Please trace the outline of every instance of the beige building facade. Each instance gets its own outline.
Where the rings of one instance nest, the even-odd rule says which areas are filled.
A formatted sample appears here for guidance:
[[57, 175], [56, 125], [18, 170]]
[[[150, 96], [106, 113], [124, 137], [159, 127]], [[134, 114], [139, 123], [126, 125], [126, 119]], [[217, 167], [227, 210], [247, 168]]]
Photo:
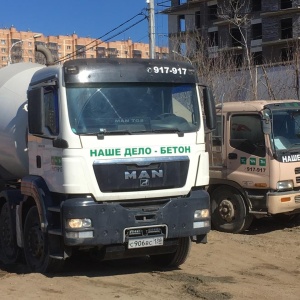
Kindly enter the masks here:
[[[0, 28], [0, 67], [3, 67], [11, 63], [24, 62], [38, 62], [43, 63], [43, 56], [39, 53], [35, 53], [35, 45], [45, 45], [51, 52], [55, 62], [62, 63], [67, 60], [77, 58], [140, 58], [144, 59], [149, 58], [149, 44], [141, 43], [135, 43], [131, 40], [108, 42], [104, 42], [100, 40], [88, 37], [79, 37], [75, 34], [65, 36], [61, 35], [55, 36], [45, 36], [40, 33], [28, 31], [19, 31], [13, 26], [9, 28]], [[156, 58], [163, 59], [168, 57], [168, 47], [156, 47]]]

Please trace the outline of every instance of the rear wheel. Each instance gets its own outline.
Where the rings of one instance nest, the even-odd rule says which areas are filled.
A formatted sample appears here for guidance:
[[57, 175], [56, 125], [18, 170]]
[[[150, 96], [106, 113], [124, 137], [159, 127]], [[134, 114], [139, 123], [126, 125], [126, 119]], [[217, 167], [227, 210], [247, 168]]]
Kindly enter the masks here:
[[177, 248], [175, 252], [171, 253], [155, 255], [150, 256], [151, 259], [153, 263], [161, 267], [164, 267], [175, 268], [179, 266], [185, 262], [189, 254], [191, 247], [191, 241], [189, 237], [185, 237], [183, 238], [179, 238]]
[[42, 232], [39, 217], [38, 211], [36, 206], [30, 208], [25, 220], [24, 231], [24, 252], [26, 261], [31, 271], [36, 272], [44, 273], [49, 272], [59, 271], [63, 265], [64, 261], [52, 258], [49, 254], [48, 239], [46, 233]]
[[20, 251], [19, 247], [17, 246], [16, 237], [16, 230], [14, 225], [15, 223], [11, 216], [14, 212], [10, 210], [9, 204], [6, 202], [2, 207], [0, 215], [0, 259], [4, 264], [8, 264], [15, 263], [19, 257]]
[[249, 213], [243, 198], [241, 194], [235, 189], [231, 187], [224, 186], [220, 186], [212, 192], [211, 197], [212, 223], [214, 229], [224, 232], [234, 233], [238, 233], [248, 229], [252, 222], [253, 216]]

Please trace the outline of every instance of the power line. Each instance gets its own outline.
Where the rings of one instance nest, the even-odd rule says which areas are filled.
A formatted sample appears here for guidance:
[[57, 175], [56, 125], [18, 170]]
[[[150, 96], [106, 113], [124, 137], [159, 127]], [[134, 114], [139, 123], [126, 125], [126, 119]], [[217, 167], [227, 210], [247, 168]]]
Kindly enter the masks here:
[[116, 27], [109, 31], [103, 35], [91, 41], [91, 42], [84, 46], [67, 55], [66, 55], [58, 60], [55, 61], [55, 63], [58, 63], [67, 60], [71, 57], [75, 57], [79, 52], [83, 50], [86, 51], [91, 49], [95, 46], [93, 46], [89, 48], [85, 48], [88, 46], [95, 43], [99, 40], [101, 40], [106, 36], [115, 31], [126, 24], [130, 22], [134, 19], [139, 16], [144, 16], [144, 18], [127, 27], [123, 30], [104, 40], [97, 44], [98, 45], [99, 45], [104, 42], [106, 42], [111, 39], [121, 34], [135, 26], [145, 20], [148, 17], [143, 12], [144, 8], [142, 11], [129, 19]]

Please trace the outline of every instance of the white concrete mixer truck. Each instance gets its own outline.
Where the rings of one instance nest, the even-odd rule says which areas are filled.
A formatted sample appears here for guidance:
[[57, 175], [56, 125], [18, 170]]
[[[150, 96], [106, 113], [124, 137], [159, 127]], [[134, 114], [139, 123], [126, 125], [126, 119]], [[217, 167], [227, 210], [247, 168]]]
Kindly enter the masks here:
[[0, 259], [5, 263], [14, 263], [22, 251], [31, 271], [44, 272], [61, 268], [62, 263], [76, 251], [93, 254], [102, 259], [148, 256], [153, 262], [161, 266], [176, 267], [184, 262], [188, 255], [191, 242], [205, 243], [210, 229], [210, 212], [209, 197], [205, 189], [209, 179], [208, 154], [205, 150], [204, 133], [205, 127], [213, 129], [215, 121], [213, 98], [209, 89], [198, 84], [194, 69], [189, 64], [165, 60], [77, 59], [58, 65], [46, 66], [28, 63], [13, 64], [0, 69], [0, 176], [1, 182], [0, 205]]

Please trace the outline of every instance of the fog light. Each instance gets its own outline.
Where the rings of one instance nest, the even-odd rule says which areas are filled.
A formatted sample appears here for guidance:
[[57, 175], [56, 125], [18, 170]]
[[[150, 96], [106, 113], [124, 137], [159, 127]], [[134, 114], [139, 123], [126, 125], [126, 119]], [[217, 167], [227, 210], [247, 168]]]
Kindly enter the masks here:
[[199, 228], [210, 227], [210, 221], [204, 221], [200, 222], [195, 222], [193, 223], [193, 227], [194, 229]]
[[204, 209], [202, 210], [196, 210], [194, 213], [194, 219], [197, 220], [205, 218], [208, 218], [210, 215], [209, 209]]
[[90, 228], [92, 225], [91, 219], [84, 218], [86, 219], [69, 219], [67, 220], [67, 224], [69, 228]]
[[86, 231], [82, 232], [66, 232], [66, 237], [69, 238], [73, 239], [86, 238], [93, 238], [93, 231]]

